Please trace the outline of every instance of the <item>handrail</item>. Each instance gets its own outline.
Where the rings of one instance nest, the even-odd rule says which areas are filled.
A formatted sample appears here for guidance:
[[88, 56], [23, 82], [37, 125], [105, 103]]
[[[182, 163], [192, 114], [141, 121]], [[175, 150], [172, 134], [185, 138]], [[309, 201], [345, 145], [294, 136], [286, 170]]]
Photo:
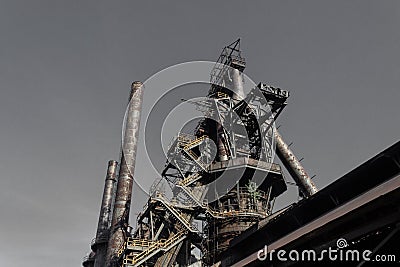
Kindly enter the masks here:
[[217, 93], [217, 97], [220, 98], [228, 98], [228, 95], [225, 93], [218, 91]]
[[182, 216], [183, 214], [167, 203], [163, 196], [161, 195], [157, 195], [157, 197], [153, 199], [158, 201], [164, 205], [182, 224], [191, 232], [199, 232], [199, 230], [192, 226], [190, 222], [188, 221]]
[[163, 239], [156, 241], [151, 241], [152, 245], [150, 246], [144, 251], [138, 254], [131, 256], [133, 255], [127, 255], [124, 260], [123, 263], [133, 265], [144, 259], [158, 249], [164, 250], [168, 250], [174, 243], [178, 241], [186, 235], [186, 231], [181, 231], [176, 234], [172, 237], [168, 239]]
[[[188, 187], [184, 186], [177, 185], [177, 187], [181, 188], [185, 194], [186, 193], [198, 206], [205, 208], [204, 204], [198, 199], [193, 195], [191, 191]], [[207, 205], [206, 203], [205, 205]]]
[[205, 140], [207, 137], [208, 136], [204, 135], [202, 136], [198, 138], [197, 138], [190, 143], [186, 145], [185, 146], [184, 148], [185, 150], [190, 149], [190, 148], [195, 146]]
[[198, 173], [194, 173], [196, 174], [191, 175], [184, 179], [178, 182], [178, 185], [182, 186], [186, 186], [199, 179], [200, 177], [201, 179], [201, 175]]
[[195, 138], [195, 136], [188, 134], [184, 133], [180, 132], [182, 133], [179, 133], [177, 137], [178, 141], [183, 142], [181, 141], [186, 142], [192, 142]]
[[[268, 215], [263, 212], [258, 212], [251, 210], [245, 210], [217, 211], [212, 209], [206, 204], [202, 203], [194, 196], [192, 194], [188, 188], [189, 187], [183, 186], [179, 186], [183, 191], [185, 193], [193, 200], [195, 201], [198, 206], [204, 209], [206, 213], [210, 214], [212, 217], [217, 218], [222, 218], [238, 216], [251, 216], [262, 217], [262, 218]], [[238, 192], [242, 192], [241, 190]]]
[[207, 167], [206, 166], [201, 160], [199, 160], [200, 157], [195, 154], [191, 149], [183, 149], [183, 151], [184, 151], [191, 157], [193, 161], [199, 165], [201, 169], [206, 170]]

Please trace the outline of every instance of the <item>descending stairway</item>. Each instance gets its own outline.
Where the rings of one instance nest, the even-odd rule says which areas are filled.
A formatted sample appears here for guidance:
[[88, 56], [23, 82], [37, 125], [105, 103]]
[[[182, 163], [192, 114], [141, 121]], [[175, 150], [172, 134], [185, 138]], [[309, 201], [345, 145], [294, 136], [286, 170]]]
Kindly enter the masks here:
[[134, 267], [139, 266], [152, 257], [161, 251], [165, 252], [169, 250], [181, 242], [185, 239], [187, 235], [187, 231], [181, 231], [176, 234], [168, 239], [164, 239], [156, 241], [145, 241], [141, 239], [128, 239], [125, 245], [125, 250], [128, 251], [134, 247], [146, 247], [145, 250], [137, 254], [133, 252], [129, 254], [125, 255], [123, 262], [123, 267]]

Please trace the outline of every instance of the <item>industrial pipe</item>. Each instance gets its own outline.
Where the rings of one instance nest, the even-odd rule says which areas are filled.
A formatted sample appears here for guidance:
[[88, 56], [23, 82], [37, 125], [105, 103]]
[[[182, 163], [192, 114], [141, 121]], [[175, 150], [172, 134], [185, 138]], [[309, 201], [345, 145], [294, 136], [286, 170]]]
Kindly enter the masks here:
[[232, 83], [232, 88], [228, 88], [233, 90], [233, 94], [232, 98], [237, 101], [238, 101], [242, 100], [245, 96], [244, 89], [243, 74], [238, 69], [234, 68], [230, 68]]
[[313, 182], [297, 158], [284, 141], [282, 137], [276, 129], [274, 136], [275, 138], [277, 155], [284, 165], [299, 187], [305, 197], [308, 197], [316, 193], [318, 190]]
[[128, 225], [132, 193], [132, 189], [138, 142], [140, 125], [140, 119], [144, 85], [140, 82], [137, 81], [132, 84], [127, 113], [124, 125], [124, 132], [122, 146], [119, 174], [113, 212], [111, 228], [111, 234], [108, 245], [106, 265], [108, 267], [115, 266], [118, 251], [125, 242]]
[[[236, 102], [240, 101], [240, 100], [244, 99], [244, 86], [243, 75], [241, 71], [237, 68], [229, 67], [225, 75], [225, 79], [228, 81], [227, 88], [232, 91], [232, 99]], [[224, 161], [228, 160], [230, 155], [229, 150], [229, 145], [227, 137], [224, 132], [222, 123], [217, 123], [217, 142], [219, 161]]]
[[96, 253], [94, 265], [96, 267], [104, 267], [105, 263], [106, 254], [107, 248], [107, 243], [109, 235], [112, 212], [112, 203], [114, 198], [115, 186], [117, 181], [116, 177], [117, 175], [116, 171], [117, 171], [118, 162], [114, 160], [109, 160], [108, 165], [104, 188], [100, 211], [96, 236], [94, 246], [93, 248], [95, 253]]

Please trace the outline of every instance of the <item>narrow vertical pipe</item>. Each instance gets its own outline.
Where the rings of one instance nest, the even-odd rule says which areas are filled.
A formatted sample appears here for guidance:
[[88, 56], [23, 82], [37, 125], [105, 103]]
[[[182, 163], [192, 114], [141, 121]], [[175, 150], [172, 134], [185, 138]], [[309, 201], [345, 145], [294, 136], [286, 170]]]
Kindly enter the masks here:
[[297, 158], [284, 141], [282, 137], [276, 129], [274, 135], [276, 144], [276, 148], [277, 154], [280, 159], [301, 190], [305, 197], [308, 197], [316, 193], [318, 190], [313, 182]]
[[153, 220], [152, 211], [150, 211], [150, 218], [151, 232], [151, 239], [154, 240], [155, 240], [154, 235], [154, 227]]
[[245, 96], [244, 90], [243, 75], [239, 70], [235, 68], [231, 68], [230, 71], [231, 71], [232, 83], [233, 96], [231, 97], [235, 100], [242, 100]]
[[109, 160], [108, 165], [103, 194], [100, 211], [96, 236], [94, 246], [92, 247], [96, 254], [95, 258], [94, 267], [103, 267], [105, 264], [106, 253], [107, 247], [107, 243], [109, 235], [110, 227], [112, 212], [112, 207], [114, 196], [116, 181], [116, 174], [118, 163], [114, 160]]
[[219, 161], [225, 161], [229, 159], [228, 155], [227, 146], [227, 141], [225, 137], [225, 135], [222, 128], [223, 126], [219, 123], [217, 123], [217, 131], [218, 145], [218, 149]]
[[116, 265], [117, 255], [118, 250], [122, 247], [126, 237], [131, 202], [134, 171], [135, 165], [139, 134], [141, 109], [142, 105], [143, 93], [144, 85], [140, 82], [137, 81], [132, 84], [128, 107], [128, 109], [124, 123], [124, 128], [120, 166], [118, 181], [113, 212], [111, 228], [111, 233], [108, 245], [106, 265], [108, 267]]

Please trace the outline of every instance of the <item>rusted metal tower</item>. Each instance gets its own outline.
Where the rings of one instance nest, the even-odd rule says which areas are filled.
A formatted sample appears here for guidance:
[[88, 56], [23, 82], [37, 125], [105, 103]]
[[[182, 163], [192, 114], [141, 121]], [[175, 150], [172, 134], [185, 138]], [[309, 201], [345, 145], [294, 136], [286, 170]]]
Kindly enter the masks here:
[[[124, 154], [122, 158], [112, 224], [112, 234], [108, 244], [108, 262], [109, 266], [217, 266], [229, 247], [230, 241], [255, 223], [271, 216], [275, 199], [288, 189], [286, 184], [282, 170], [279, 164], [274, 163], [275, 152], [293, 177], [305, 198], [317, 192], [316, 187], [274, 126], [274, 122], [287, 104], [288, 91], [260, 83], [245, 94], [243, 71], [247, 65], [240, 49], [240, 39], [224, 48], [211, 73], [210, 87], [206, 101], [193, 103], [204, 112], [204, 119], [200, 120], [192, 133], [179, 133], [170, 145], [167, 155], [167, 161], [161, 177], [154, 186], [150, 197], [142, 213], [138, 215], [136, 228], [130, 235], [124, 235], [128, 221], [132, 175], [124, 172]], [[168, 195], [157, 185], [160, 181], [169, 185], [172, 193]], [[125, 139], [129, 138], [133, 133], [126, 131]], [[121, 188], [129, 188], [122, 195]]]

